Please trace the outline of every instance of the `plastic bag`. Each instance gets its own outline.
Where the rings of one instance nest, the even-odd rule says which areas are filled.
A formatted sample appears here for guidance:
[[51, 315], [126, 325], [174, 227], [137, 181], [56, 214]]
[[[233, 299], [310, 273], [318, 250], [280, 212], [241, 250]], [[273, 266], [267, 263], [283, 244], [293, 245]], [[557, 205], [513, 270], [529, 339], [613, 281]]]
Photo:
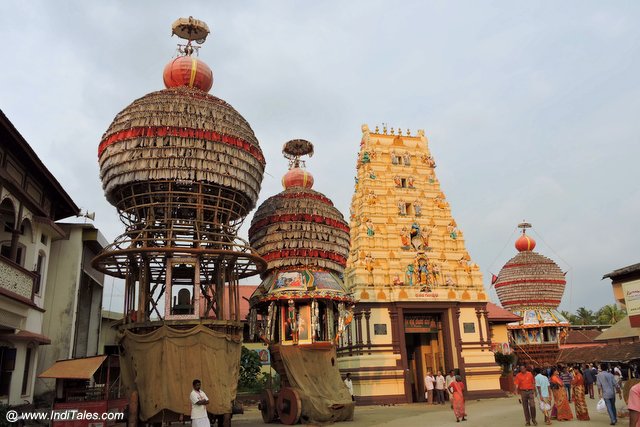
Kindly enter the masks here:
[[601, 398], [598, 402], [596, 406], [596, 410], [601, 413], [606, 413], [607, 411], [606, 404], [603, 398]]
[[549, 403], [545, 403], [547, 402], [541, 400], [539, 404], [541, 410], [544, 411], [549, 411], [551, 410], [551, 406]]

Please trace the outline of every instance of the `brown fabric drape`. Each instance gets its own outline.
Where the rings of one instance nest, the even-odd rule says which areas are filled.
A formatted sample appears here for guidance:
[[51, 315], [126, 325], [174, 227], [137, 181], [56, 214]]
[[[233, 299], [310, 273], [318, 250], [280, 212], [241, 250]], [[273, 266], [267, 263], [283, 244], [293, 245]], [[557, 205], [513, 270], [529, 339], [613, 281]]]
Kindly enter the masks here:
[[352, 420], [354, 412], [355, 405], [337, 367], [337, 360], [335, 348], [314, 349], [296, 346], [278, 346], [289, 383], [299, 393], [302, 404], [301, 422], [306, 423], [322, 424], [338, 421]]
[[163, 410], [190, 415], [190, 406], [189, 395], [192, 389], [192, 382], [195, 378], [202, 380], [202, 390], [209, 396], [210, 403], [207, 407], [208, 412], [215, 414], [231, 413], [232, 403], [236, 396], [241, 352], [241, 338], [214, 331], [202, 325], [186, 330], [176, 330], [165, 325], [148, 334], [140, 335], [126, 330], [121, 340], [124, 351], [121, 357], [121, 378], [128, 391], [138, 390], [139, 396], [139, 416], [144, 422]]

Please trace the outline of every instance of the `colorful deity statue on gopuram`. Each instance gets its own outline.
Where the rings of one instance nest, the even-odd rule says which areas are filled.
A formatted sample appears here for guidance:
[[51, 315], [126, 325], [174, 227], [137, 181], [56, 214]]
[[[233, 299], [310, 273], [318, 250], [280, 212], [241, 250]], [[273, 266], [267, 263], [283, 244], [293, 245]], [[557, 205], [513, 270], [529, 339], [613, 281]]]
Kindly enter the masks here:
[[282, 180], [284, 191], [266, 200], [256, 211], [249, 232], [250, 244], [268, 263], [266, 272], [262, 274], [263, 280], [250, 299], [250, 335], [257, 336], [269, 345], [273, 365], [281, 379], [281, 387], [278, 393], [266, 389], [260, 403], [263, 419], [267, 424], [278, 419], [285, 424], [306, 423], [319, 424], [353, 419], [354, 403], [338, 369], [335, 346], [353, 317], [352, 308], [354, 300], [345, 288], [341, 278], [349, 251], [349, 228], [342, 215], [326, 196], [313, 190], [313, 176], [305, 170], [300, 156], [313, 154], [313, 146], [310, 142], [298, 139], [285, 143], [283, 152], [290, 162], [290, 168]]
[[520, 321], [507, 324], [510, 343], [520, 362], [542, 367], [556, 364], [561, 345], [566, 338], [570, 324], [566, 318], [557, 310], [562, 298], [566, 282], [565, 274], [553, 260], [533, 251], [536, 243], [525, 231], [532, 226], [528, 223], [524, 222], [518, 225], [522, 230], [521, 236], [517, 239], [515, 246], [519, 253], [505, 264], [494, 283], [495, 289], [502, 306], [522, 318]]
[[265, 159], [250, 124], [228, 103], [208, 93], [213, 84], [213, 74], [207, 65], [195, 56], [210, 31], [205, 23], [190, 17], [176, 20], [172, 33], [187, 41], [178, 47], [178, 56], [164, 68], [165, 89], [150, 93], [134, 101], [117, 115], [103, 136], [98, 149], [100, 175], [107, 200], [116, 207], [126, 231], [93, 260], [94, 267], [106, 274], [125, 279], [124, 318], [119, 325], [121, 379], [131, 399], [130, 419], [151, 423], [168, 422], [188, 417], [191, 411], [189, 397], [194, 379], [199, 379], [209, 398], [207, 411], [210, 418], [217, 418], [219, 425], [229, 425], [238, 383], [243, 327], [239, 317], [239, 280], [262, 272], [267, 263], [236, 234], [245, 217], [256, 205], [265, 167]]

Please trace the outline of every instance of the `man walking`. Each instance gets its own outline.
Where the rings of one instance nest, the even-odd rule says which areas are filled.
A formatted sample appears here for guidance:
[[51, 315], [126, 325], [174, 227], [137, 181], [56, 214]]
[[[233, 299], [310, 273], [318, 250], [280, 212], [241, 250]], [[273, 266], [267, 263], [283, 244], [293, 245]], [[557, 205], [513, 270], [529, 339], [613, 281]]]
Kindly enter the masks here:
[[587, 390], [591, 399], [594, 399], [594, 384], [596, 379], [596, 375], [589, 365], [585, 365], [584, 371], [583, 372], [583, 376], [585, 383], [586, 390]]
[[548, 379], [542, 372], [540, 368], [535, 368], [536, 377], [535, 375], [536, 394], [540, 401], [540, 406], [545, 418], [545, 424], [550, 425], [551, 423], [550, 417], [551, 405], [551, 390], [550, 383]]
[[514, 381], [516, 388], [516, 392], [520, 394], [521, 401], [523, 408], [526, 424], [524, 425], [530, 426], [532, 422], [534, 426], [537, 426], [534, 394], [535, 380], [531, 372], [527, 371], [525, 365], [520, 365], [520, 371], [515, 377]]
[[425, 397], [427, 401], [428, 404], [432, 404], [433, 402], [434, 387], [435, 379], [432, 374], [431, 371], [428, 371], [426, 376], [425, 377]]
[[449, 390], [450, 384], [456, 381], [455, 376], [455, 372], [452, 368], [452, 370], [450, 370], [448, 375], [445, 378], [445, 385], [447, 392], [448, 400], [451, 401], [451, 393]]
[[614, 377], [608, 370], [608, 365], [603, 364], [600, 366], [601, 370], [596, 377], [599, 398], [604, 399], [611, 422], [610, 425], [615, 425], [617, 422], [617, 415], [615, 405], [616, 382]]

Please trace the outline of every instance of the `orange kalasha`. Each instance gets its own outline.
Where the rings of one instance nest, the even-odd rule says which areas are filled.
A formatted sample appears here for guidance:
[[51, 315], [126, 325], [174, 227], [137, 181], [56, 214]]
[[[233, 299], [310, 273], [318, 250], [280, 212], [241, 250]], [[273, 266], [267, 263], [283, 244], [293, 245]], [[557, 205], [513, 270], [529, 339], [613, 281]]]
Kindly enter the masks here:
[[178, 87], [182, 86], [193, 87], [208, 92], [211, 88], [213, 84], [213, 74], [211, 69], [202, 61], [192, 56], [180, 56], [167, 64], [164, 69], [163, 76], [164, 83], [167, 88]]
[[294, 187], [312, 188], [314, 181], [313, 176], [307, 171], [301, 168], [295, 168], [291, 169], [286, 173], [282, 179], [283, 188], [288, 189]]
[[516, 249], [520, 252], [527, 251], [531, 251], [535, 248], [536, 244], [535, 240], [525, 234], [522, 234], [520, 238], [519, 237], [515, 243], [515, 245]]

